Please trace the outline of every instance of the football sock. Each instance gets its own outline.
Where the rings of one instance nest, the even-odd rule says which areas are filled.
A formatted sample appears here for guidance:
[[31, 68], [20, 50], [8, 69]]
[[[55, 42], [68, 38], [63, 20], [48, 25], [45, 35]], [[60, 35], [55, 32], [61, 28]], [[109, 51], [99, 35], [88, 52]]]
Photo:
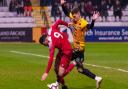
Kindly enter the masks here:
[[89, 77], [93, 79], [95, 79], [96, 75], [92, 73], [92, 72], [85, 68], [81, 70], [83, 71], [81, 72], [82, 71], [78, 71], [83, 74], [88, 76]]
[[57, 82], [63, 84], [61, 85], [65, 85], [65, 81], [64, 81], [63, 77], [58, 77]]
[[65, 82], [63, 78], [61, 78], [61, 84], [64, 85], [65, 85]]

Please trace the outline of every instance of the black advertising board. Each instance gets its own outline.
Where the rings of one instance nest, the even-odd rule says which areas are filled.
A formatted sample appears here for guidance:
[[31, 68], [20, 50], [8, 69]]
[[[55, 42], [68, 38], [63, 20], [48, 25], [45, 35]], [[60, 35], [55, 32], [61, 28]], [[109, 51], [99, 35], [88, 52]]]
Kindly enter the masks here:
[[0, 42], [32, 42], [32, 28], [0, 28]]

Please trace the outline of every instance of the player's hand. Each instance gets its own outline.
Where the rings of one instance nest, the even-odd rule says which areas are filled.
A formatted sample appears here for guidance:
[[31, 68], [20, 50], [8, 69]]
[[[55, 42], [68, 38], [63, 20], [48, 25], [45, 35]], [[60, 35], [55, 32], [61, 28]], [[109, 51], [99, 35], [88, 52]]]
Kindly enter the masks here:
[[96, 11], [95, 10], [92, 17], [92, 21], [93, 19], [95, 22], [96, 18], [97, 20], [100, 15], [100, 13]]
[[61, 0], [61, 5], [63, 5], [66, 1], [65, 0]]
[[73, 26], [73, 23], [68, 23], [69, 28], [71, 26]]
[[41, 81], [47, 80], [46, 79], [48, 75], [48, 73], [44, 73], [42, 76]]

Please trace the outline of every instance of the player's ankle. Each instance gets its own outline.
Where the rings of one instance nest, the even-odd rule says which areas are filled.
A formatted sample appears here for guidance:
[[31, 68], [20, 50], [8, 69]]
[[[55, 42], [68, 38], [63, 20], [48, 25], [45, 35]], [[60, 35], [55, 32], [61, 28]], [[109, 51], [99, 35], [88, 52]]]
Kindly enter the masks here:
[[57, 81], [55, 82], [57, 86], [58, 85], [61, 84]]

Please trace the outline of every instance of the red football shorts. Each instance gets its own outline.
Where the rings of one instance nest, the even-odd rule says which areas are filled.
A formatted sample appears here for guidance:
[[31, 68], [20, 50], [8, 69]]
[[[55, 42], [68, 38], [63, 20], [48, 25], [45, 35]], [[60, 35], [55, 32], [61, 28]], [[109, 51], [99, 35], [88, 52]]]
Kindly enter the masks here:
[[60, 66], [64, 68], [65, 69], [67, 69], [68, 65], [69, 66], [71, 59], [72, 55], [72, 51], [70, 50], [66, 51], [64, 51], [61, 56]]

